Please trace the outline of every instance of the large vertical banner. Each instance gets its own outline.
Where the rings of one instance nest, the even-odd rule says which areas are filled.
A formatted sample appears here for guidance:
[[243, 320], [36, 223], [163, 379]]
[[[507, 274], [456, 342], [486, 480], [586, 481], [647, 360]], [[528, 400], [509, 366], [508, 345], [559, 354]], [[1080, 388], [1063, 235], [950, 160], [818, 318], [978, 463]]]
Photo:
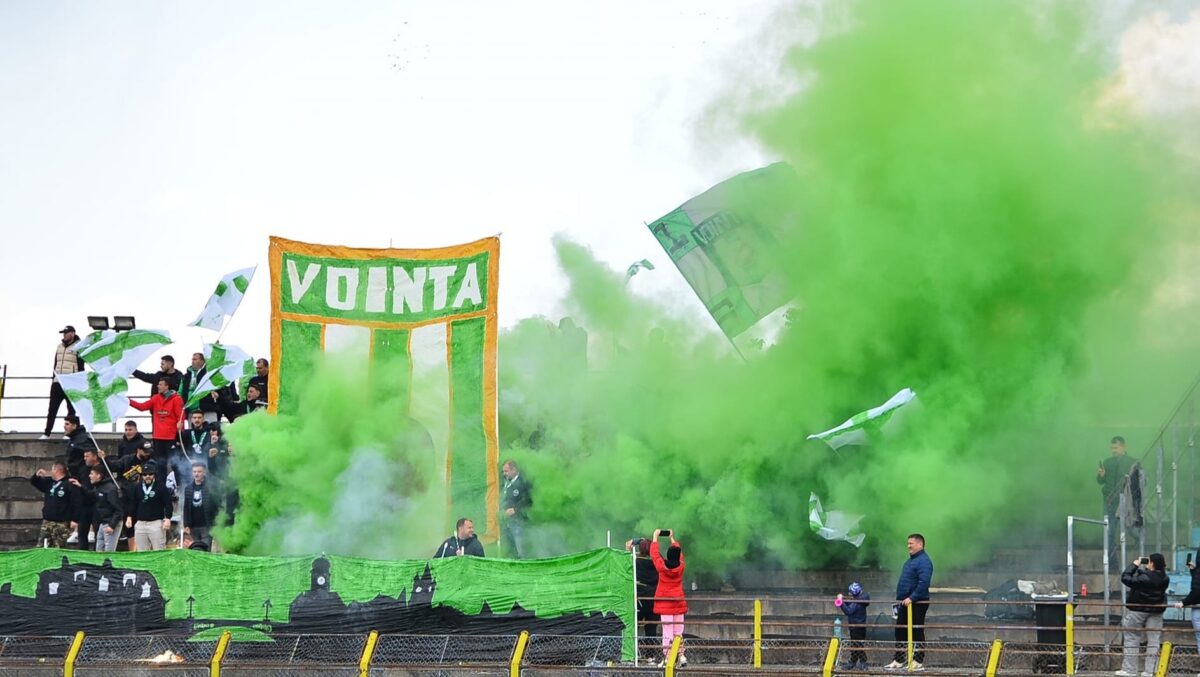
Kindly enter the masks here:
[[428, 430], [439, 462], [444, 461], [449, 517], [486, 515], [485, 540], [498, 536], [497, 341], [498, 238], [489, 238], [466, 244], [438, 249], [366, 249], [311, 244], [274, 237], [270, 241], [272, 328], [271, 411], [295, 413], [302, 384], [312, 371], [312, 360], [322, 352], [337, 352], [342, 359], [361, 359], [372, 365], [388, 364], [388, 374], [407, 381], [399, 386], [408, 391], [407, 410], [395, 412], [398, 421], [406, 417]]

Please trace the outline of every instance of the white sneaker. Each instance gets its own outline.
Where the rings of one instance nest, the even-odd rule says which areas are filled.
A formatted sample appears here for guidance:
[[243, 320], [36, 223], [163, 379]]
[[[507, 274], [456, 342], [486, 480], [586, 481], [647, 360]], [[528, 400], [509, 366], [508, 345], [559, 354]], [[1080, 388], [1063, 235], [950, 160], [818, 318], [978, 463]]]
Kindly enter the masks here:
[[1123, 669], [1115, 672], [1116, 677], [1140, 677], [1139, 674], [1140, 673], [1125, 671]]
[[915, 661], [914, 660], [911, 667], [911, 671], [923, 671], [924, 667], [922, 663]]
[[62, 437], [62, 439], [67, 440], [71, 439], [70, 438], [70, 436], [65, 434]]
[[687, 660], [685, 655], [681, 654], [678, 656], [678, 660], [677, 667], [685, 667], [687, 664]]
[[68, 544], [79, 544], [78, 536], [77, 532], [70, 535], [66, 542]]
[[41, 441], [49, 440], [51, 439], [49, 435], [45, 434], [43, 434], [37, 439]]
[[96, 537], [96, 536], [95, 532], [89, 530], [88, 535], [88, 542], [91, 543], [95, 543]]
[[892, 662], [884, 666], [884, 670], [897, 670], [904, 669], [905, 665], [898, 661], [893, 660]]

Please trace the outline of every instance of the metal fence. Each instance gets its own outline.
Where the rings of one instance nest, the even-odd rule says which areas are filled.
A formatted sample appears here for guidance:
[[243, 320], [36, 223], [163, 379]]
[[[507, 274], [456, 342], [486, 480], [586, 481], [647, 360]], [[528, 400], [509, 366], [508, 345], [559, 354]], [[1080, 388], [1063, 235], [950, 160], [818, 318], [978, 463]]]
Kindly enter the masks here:
[[[49, 404], [50, 376], [7, 376], [5, 364], [0, 367], [0, 399], [0, 432], [39, 432], [43, 430]], [[119, 431], [125, 420], [137, 420], [140, 428], [148, 435], [150, 416], [131, 408], [119, 423], [115, 422], [108, 426], [111, 432]], [[150, 397], [150, 386], [140, 380], [128, 378], [128, 394], [139, 401]], [[68, 412], [65, 401], [60, 407], [55, 423], [55, 431], [61, 431], [62, 419]]]

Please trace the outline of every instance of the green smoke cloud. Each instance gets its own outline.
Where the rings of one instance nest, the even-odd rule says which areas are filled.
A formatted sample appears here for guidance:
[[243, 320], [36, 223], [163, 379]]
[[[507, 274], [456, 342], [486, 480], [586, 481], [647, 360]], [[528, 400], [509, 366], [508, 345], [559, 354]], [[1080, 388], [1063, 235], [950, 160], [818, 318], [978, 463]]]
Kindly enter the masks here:
[[[537, 484], [537, 518], [570, 526], [578, 542], [593, 541], [609, 527], [647, 532], [658, 525], [679, 528], [712, 567], [750, 557], [800, 564], [846, 558], [874, 559], [880, 543], [893, 553], [909, 531], [924, 531], [949, 566], [981, 558], [1001, 534], [1016, 526], [1057, 533], [1067, 512], [1099, 515], [1099, 499], [1092, 475], [1108, 441], [1085, 408], [1104, 399], [1106, 411], [1133, 404], [1103, 423], [1133, 423], [1143, 433], [1157, 423], [1186, 383], [1138, 337], [1156, 319], [1153, 300], [1164, 282], [1166, 254], [1183, 243], [1177, 211], [1195, 210], [1179, 158], [1168, 150], [1169, 137], [1096, 106], [1112, 64], [1089, 44], [1087, 19], [1070, 3], [1047, 4], [1034, 13], [1006, 2], [858, 2], [843, 25], [825, 27], [815, 44], [790, 51], [784, 68], [798, 86], [782, 103], [775, 92], [721, 103], [717, 113], [738, 115], [743, 131], [798, 170], [797, 188], [755, 198], [757, 215], [799, 215], [778, 250], [800, 305], [778, 343], [743, 366], [665, 308], [627, 296], [618, 274], [599, 265], [577, 244], [558, 242], [559, 261], [569, 278], [568, 314], [592, 331], [594, 367], [569, 374], [537, 363], [556, 331], [542, 320], [524, 322], [502, 342], [505, 435]], [[830, 427], [908, 385], [919, 391], [922, 413], [906, 433], [874, 447], [835, 454], [803, 436]], [[807, 530], [808, 491], [816, 490], [830, 507], [865, 514], [870, 544], [860, 553], [816, 540]], [[1137, 378], [1127, 360], [1137, 358], [1159, 381]], [[1117, 381], [1123, 392], [1091, 393], [1089, 386]], [[1175, 357], [1197, 343], [1178, 335]], [[1135, 390], [1155, 395], [1133, 403]]]

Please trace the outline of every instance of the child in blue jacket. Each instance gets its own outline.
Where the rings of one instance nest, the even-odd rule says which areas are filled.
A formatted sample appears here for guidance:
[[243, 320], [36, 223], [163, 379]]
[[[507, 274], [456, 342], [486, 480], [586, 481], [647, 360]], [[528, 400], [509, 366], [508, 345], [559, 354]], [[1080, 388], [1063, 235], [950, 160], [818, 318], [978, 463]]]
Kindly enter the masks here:
[[848, 588], [849, 598], [844, 598], [842, 594], [837, 594], [837, 600], [842, 611], [846, 615], [850, 639], [849, 646], [851, 650], [849, 661], [842, 664], [842, 669], [849, 670], [865, 670], [867, 666], [866, 654], [863, 648], [863, 642], [866, 638], [867, 608], [869, 604], [870, 596], [858, 582], [852, 582]]

